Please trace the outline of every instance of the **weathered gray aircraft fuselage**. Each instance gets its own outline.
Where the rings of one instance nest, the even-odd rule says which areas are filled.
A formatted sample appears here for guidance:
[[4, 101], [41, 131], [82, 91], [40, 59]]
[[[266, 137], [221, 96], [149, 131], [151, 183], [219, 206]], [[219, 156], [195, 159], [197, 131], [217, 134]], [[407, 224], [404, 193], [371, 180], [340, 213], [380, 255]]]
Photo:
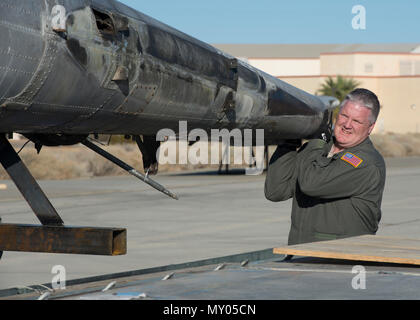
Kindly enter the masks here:
[[[179, 121], [188, 121], [188, 129], [201, 128], [208, 130], [214, 128], [265, 129], [265, 138], [271, 141], [286, 138], [305, 138], [315, 134], [325, 120], [328, 107], [318, 98], [294, 87], [212, 47], [113, 0], [0, 0], [0, 132], [17, 132], [27, 134], [57, 134], [80, 135], [92, 133], [146, 135], [153, 135], [162, 128], [178, 130]], [[53, 30], [58, 17], [57, 4], [65, 8], [65, 30]]]

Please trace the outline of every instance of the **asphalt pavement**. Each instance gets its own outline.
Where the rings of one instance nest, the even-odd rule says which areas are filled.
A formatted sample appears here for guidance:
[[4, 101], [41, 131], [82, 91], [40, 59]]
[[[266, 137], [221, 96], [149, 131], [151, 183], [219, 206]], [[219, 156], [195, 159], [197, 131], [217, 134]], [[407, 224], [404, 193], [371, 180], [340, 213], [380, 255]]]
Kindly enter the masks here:
[[[206, 171], [159, 175], [155, 179], [177, 194], [181, 200], [176, 201], [156, 191], [133, 177], [113, 177], [59, 181], [39, 181], [41, 185], [67, 226], [123, 227], [127, 229], [127, 239], [128, 253], [123, 256], [109, 257], [37, 253], [5, 252], [0, 262], [0, 289], [52, 282], [54, 275], [51, 268], [58, 265], [64, 266], [67, 280], [86, 277], [206, 259], [286, 245], [290, 224], [291, 201], [273, 203], [266, 200], [263, 191], [265, 176], [246, 176], [242, 170], [236, 170], [228, 174], [219, 175], [215, 172]], [[378, 234], [419, 239], [420, 232], [420, 157], [387, 159], [387, 179], [383, 202], [383, 215]], [[0, 197], [0, 215], [4, 223], [40, 224], [11, 181], [0, 181]]]

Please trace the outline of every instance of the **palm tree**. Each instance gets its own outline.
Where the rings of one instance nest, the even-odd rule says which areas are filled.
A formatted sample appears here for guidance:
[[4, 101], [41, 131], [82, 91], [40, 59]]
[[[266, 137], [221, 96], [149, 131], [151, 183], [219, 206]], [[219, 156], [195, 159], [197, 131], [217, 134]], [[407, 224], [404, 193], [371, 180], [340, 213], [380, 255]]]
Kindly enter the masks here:
[[[321, 86], [321, 88], [315, 93], [320, 95], [331, 96], [337, 98], [341, 102], [346, 98], [347, 94], [351, 92], [361, 85], [355, 80], [351, 78], [345, 78], [339, 75], [338, 75], [336, 80], [329, 76]], [[337, 107], [334, 111], [334, 119], [335, 119], [340, 107]]]
[[316, 94], [321, 94], [323, 95], [336, 97], [341, 103], [345, 99], [346, 95], [357, 88], [360, 84], [360, 83], [351, 78], [345, 78], [339, 75], [335, 81], [331, 76], [322, 84], [320, 89], [318, 90]]

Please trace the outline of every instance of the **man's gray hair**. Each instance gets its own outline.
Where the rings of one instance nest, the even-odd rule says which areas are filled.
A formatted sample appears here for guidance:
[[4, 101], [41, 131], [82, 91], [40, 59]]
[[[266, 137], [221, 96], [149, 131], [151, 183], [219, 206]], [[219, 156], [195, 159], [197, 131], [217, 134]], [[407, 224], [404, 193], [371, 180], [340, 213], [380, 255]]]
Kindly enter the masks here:
[[340, 106], [340, 111], [348, 101], [351, 101], [358, 104], [371, 110], [371, 116], [368, 118], [371, 124], [375, 123], [378, 117], [380, 109], [380, 103], [377, 96], [372, 92], [366, 89], [359, 88], [355, 90], [348, 94]]

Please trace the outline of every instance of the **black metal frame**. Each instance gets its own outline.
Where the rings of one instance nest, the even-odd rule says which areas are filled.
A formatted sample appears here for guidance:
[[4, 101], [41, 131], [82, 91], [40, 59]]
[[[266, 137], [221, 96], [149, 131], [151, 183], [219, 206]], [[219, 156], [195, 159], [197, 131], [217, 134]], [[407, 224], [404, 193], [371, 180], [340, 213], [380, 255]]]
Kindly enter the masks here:
[[5, 135], [0, 134], [0, 162], [3, 166], [37, 217], [42, 225], [51, 226], [63, 226], [64, 223], [53, 206], [36, 181], [10, 143], [7, 139]]
[[5, 224], [0, 222], [0, 256], [3, 251], [43, 252], [52, 253], [82, 254], [99, 255], [121, 255], [126, 254], [126, 229], [114, 228], [70, 227], [65, 227], [63, 221], [51, 203], [4, 134], [0, 134], [0, 162], [3, 166], [43, 226], [12, 224]]

